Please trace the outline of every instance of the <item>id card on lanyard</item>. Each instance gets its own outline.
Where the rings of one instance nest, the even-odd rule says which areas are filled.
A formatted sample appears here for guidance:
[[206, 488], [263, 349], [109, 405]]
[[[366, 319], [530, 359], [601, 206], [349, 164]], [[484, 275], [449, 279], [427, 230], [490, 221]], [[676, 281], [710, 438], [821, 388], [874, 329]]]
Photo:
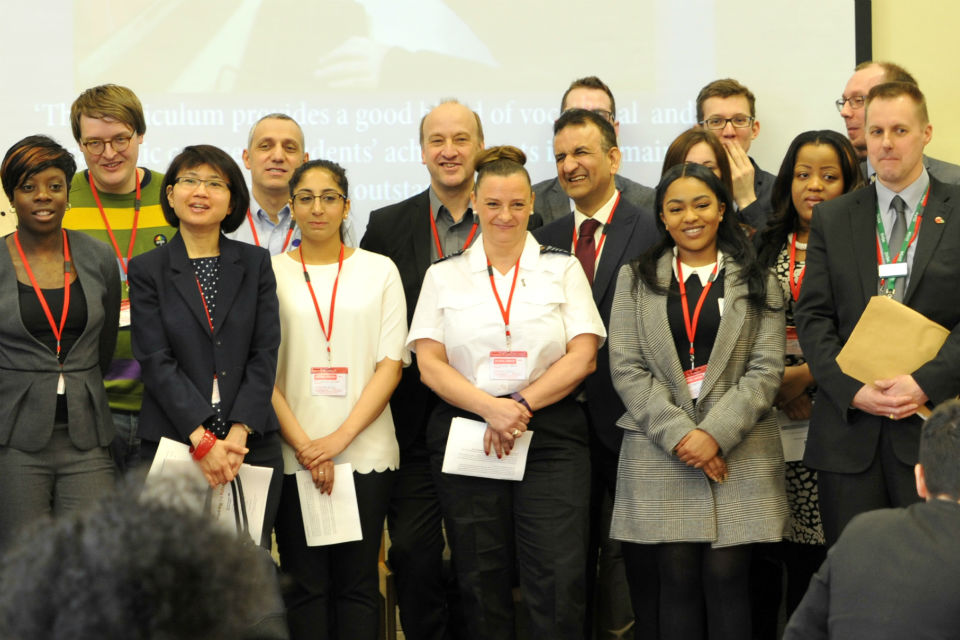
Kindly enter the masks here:
[[322, 333], [326, 341], [327, 367], [310, 367], [310, 382], [311, 394], [317, 396], [335, 396], [342, 397], [347, 395], [348, 367], [344, 366], [332, 367], [332, 355], [330, 342], [332, 337], [336, 296], [344, 258], [344, 247], [341, 243], [339, 251], [338, 268], [332, 291], [328, 318], [329, 324], [325, 325], [302, 253], [302, 244], [298, 249], [298, 253], [302, 266], [304, 278], [312, 300]]
[[[106, 230], [111, 242], [121, 270], [121, 277], [125, 290], [129, 293], [129, 285], [127, 279], [128, 265], [133, 256], [141, 204], [141, 184], [143, 179], [140, 177], [138, 168], [134, 204], [134, 214], [131, 227], [127, 254], [125, 258], [121, 252], [117, 241], [97, 191], [92, 174], [88, 172], [89, 185]], [[129, 327], [131, 318], [129, 297], [125, 297], [121, 302], [119, 321], [119, 327]]]
[[876, 216], [877, 232], [877, 249], [878, 271], [881, 292], [888, 297], [893, 297], [900, 279], [908, 275], [909, 267], [907, 261], [907, 255], [910, 247], [916, 239], [922, 222], [923, 213], [929, 197], [930, 185], [928, 185], [924, 194], [917, 206], [912, 217], [911, 222], [904, 236], [903, 242], [897, 254], [891, 256], [887, 235], [878, 203]]
[[506, 350], [497, 350], [489, 352], [489, 375], [492, 380], [525, 380], [527, 376], [527, 365], [528, 355], [526, 351], [512, 349], [512, 337], [510, 329], [510, 314], [519, 271], [520, 259], [519, 257], [514, 267], [514, 274], [506, 308], [504, 307], [496, 287], [492, 265], [488, 259], [487, 264], [487, 270], [493, 292], [504, 322]]

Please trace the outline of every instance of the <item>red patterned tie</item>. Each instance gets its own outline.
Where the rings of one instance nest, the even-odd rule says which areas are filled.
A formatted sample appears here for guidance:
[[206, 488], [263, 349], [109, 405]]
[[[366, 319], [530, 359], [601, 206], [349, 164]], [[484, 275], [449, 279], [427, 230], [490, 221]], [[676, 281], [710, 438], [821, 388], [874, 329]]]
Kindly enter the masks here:
[[593, 284], [595, 270], [596, 256], [595, 240], [594, 236], [597, 229], [601, 224], [600, 222], [591, 218], [587, 218], [583, 223], [581, 223], [575, 249], [575, 254], [582, 266], [591, 285]]

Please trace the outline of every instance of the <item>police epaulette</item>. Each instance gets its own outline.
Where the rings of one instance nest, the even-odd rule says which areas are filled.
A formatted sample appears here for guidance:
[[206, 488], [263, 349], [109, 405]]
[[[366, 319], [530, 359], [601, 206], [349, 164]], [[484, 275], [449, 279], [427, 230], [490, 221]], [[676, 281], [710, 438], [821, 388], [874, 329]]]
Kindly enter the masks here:
[[436, 260], [433, 264], [437, 264], [446, 260], [462, 255], [465, 251], [465, 249], [453, 253], [445, 256]]
[[557, 247], [552, 246], [540, 245], [540, 254], [549, 253], [554, 253], [567, 256], [571, 256], [571, 252]]

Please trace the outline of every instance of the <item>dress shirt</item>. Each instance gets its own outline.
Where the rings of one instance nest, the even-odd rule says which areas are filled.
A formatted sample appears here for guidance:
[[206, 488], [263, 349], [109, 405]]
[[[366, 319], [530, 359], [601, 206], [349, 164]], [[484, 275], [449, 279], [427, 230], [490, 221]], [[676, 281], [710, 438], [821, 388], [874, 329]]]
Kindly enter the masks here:
[[[427, 271], [408, 335], [408, 346], [414, 351], [417, 338], [428, 338], [444, 344], [449, 363], [476, 387], [495, 396], [503, 396], [524, 388], [566, 353], [567, 343], [578, 334], [591, 333], [605, 339], [606, 331], [593, 300], [590, 286], [577, 259], [564, 252], [554, 250], [542, 252], [539, 243], [528, 232], [519, 263], [519, 272], [510, 313], [511, 350], [527, 352], [527, 377], [522, 380], [493, 380], [489, 368], [490, 352], [507, 350], [504, 321], [492, 290], [483, 243], [477, 241], [461, 255], [436, 263]], [[493, 269], [493, 277], [503, 306], [507, 306], [514, 275], [513, 267], [504, 275]]]
[[[888, 188], [878, 180], [874, 183], [876, 189], [878, 205], [888, 239], [890, 235], [896, 220], [896, 212], [892, 205], [893, 198], [898, 195], [903, 199], [906, 205], [905, 214], [908, 233], [911, 219], [918, 205], [922, 200], [930, 181], [927, 171], [923, 169], [920, 176], [912, 183], [898, 193]], [[898, 290], [902, 286], [905, 293], [909, 285], [910, 275], [912, 271], [913, 261], [919, 239], [919, 237], [908, 248], [906, 259], [908, 266], [908, 274], [902, 285], [897, 283]], [[899, 251], [900, 247], [890, 247], [891, 257]], [[928, 220], [927, 223], [933, 222]]]
[[[432, 262], [437, 260], [444, 256], [448, 256], [463, 250], [474, 224], [478, 224], [477, 217], [469, 206], [459, 222], [455, 222], [449, 210], [440, 200], [432, 186], [429, 190], [430, 202], [439, 238], [443, 251], [443, 256], [438, 254], [435, 240], [431, 237], [430, 249]], [[471, 243], [479, 237], [480, 230], [478, 225]]]
[[[594, 246], [599, 248], [599, 243], [604, 231], [612, 216], [614, 204], [617, 203], [620, 192], [615, 190], [613, 195], [595, 212], [593, 216], [588, 216], [575, 206], [574, 209], [574, 223], [577, 237], [579, 237], [579, 231], [583, 222], [590, 218], [600, 223], [594, 233]], [[596, 263], [599, 263], [602, 247], [600, 247], [600, 251], [596, 253]], [[576, 248], [572, 243], [571, 238], [571, 250], [575, 252]]]
[[[276, 255], [284, 251], [284, 245], [290, 225], [293, 224], [289, 203], [278, 212], [278, 221], [275, 225], [269, 216], [251, 196], [250, 201], [250, 217], [245, 216], [239, 227], [231, 233], [227, 234], [232, 239], [256, 245], [250, 223], [251, 217], [256, 228], [259, 245], [267, 249], [272, 255]], [[295, 227], [289, 243], [286, 247], [288, 251], [300, 245], [300, 229]]]
[[[684, 281], [688, 280], [691, 274], [697, 274], [702, 286], [706, 286], [716, 262], [706, 265], [695, 267], [686, 264], [681, 261], [684, 277]], [[677, 253], [677, 247], [674, 245], [673, 250], [674, 259], [672, 263], [673, 274], [679, 282], [676, 259]], [[718, 273], [724, 268], [723, 264], [725, 257], [722, 251], [718, 247], [717, 252], [717, 261], [721, 264], [718, 269]]]

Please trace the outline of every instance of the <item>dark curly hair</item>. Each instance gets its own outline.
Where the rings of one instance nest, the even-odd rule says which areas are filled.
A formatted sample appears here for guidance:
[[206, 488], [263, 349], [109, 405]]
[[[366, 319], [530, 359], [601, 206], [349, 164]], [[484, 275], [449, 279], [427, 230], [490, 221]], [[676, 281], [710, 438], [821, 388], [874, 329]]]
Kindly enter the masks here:
[[261, 548], [239, 542], [236, 535], [216, 527], [210, 520], [183, 508], [141, 496], [131, 487], [102, 500], [89, 510], [51, 522], [45, 519], [26, 532], [0, 563], [0, 637], [22, 640], [95, 640], [118, 638], [129, 640], [237, 640], [251, 625], [250, 612], [268, 610], [262, 601], [277, 590], [275, 574]]

